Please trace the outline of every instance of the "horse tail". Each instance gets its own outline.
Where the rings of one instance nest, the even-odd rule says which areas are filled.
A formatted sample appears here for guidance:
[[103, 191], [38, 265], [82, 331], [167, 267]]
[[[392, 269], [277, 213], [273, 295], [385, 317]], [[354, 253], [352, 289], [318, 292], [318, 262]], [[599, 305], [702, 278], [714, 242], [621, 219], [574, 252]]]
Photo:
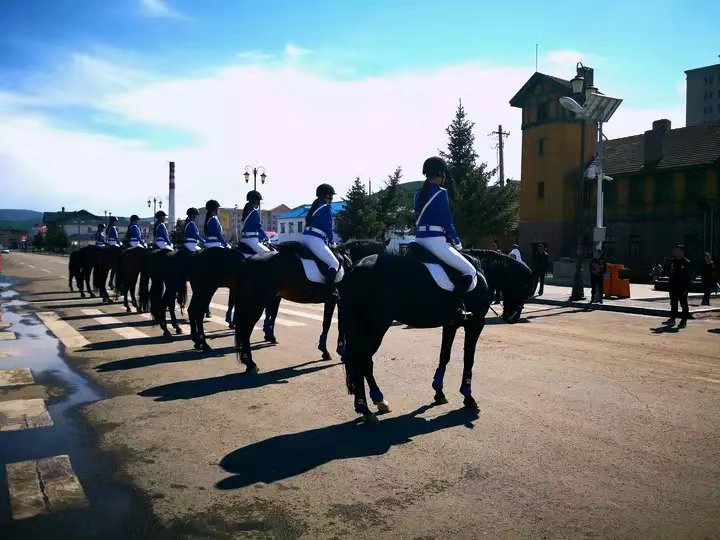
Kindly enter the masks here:
[[68, 283], [70, 290], [73, 290], [73, 278], [77, 276], [78, 270], [79, 257], [77, 256], [77, 252], [72, 252], [69, 257], [68, 266], [68, 278], [69, 282]]
[[181, 315], [184, 315], [184, 310], [186, 305], [188, 292], [187, 286], [187, 282], [184, 278], [178, 289], [177, 297], [177, 301], [180, 307]]
[[150, 302], [149, 293], [149, 287], [150, 273], [147, 261], [144, 261], [142, 267], [140, 275], [139, 294], [139, 300], [140, 310], [143, 312], [149, 312], [149, 300]]

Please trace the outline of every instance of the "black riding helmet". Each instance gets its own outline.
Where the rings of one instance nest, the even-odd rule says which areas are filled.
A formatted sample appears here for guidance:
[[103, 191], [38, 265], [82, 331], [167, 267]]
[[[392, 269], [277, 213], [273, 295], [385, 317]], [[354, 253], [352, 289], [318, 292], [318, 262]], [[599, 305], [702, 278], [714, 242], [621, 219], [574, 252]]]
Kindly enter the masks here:
[[162, 218], [167, 217], [167, 215], [164, 211], [160, 210], [155, 213], [155, 218], [158, 219]]
[[248, 202], [252, 202], [253, 200], [262, 201], [262, 197], [260, 193], [256, 190], [252, 190], [247, 193], [246, 199]]
[[186, 215], [190, 217], [195, 217], [199, 215], [199, 213], [198, 209], [194, 207], [187, 208]]
[[433, 178], [439, 176], [448, 176], [448, 172], [449, 172], [447, 164], [445, 160], [437, 156], [433, 156], [425, 160], [423, 165], [422, 172], [428, 179]]
[[105, 228], [105, 224], [100, 223], [99, 225], [98, 223], [98, 230], [106, 229]]
[[109, 221], [111, 224], [114, 223], [118, 222], [118, 218], [115, 216], [110, 216]]
[[208, 212], [210, 211], [217, 210], [219, 209], [220, 205], [218, 201], [212, 199], [207, 201], [205, 207]]
[[316, 192], [316, 198], [324, 199], [328, 195], [334, 195], [336, 194], [334, 189], [331, 185], [327, 184], [322, 184], [317, 187]]
[[130, 222], [133, 223], [139, 221], [140, 217], [137, 215], [134, 214], [130, 216]]

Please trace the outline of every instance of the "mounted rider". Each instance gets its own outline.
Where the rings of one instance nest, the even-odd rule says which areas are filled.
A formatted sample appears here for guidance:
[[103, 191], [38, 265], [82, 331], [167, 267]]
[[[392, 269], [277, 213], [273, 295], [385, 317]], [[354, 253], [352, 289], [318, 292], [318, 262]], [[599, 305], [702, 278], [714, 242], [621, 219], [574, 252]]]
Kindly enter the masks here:
[[118, 220], [117, 216], [110, 216], [109, 221], [109, 226], [107, 232], [107, 244], [110, 246], [121, 247], [122, 243], [120, 240], [119, 235], [117, 224]]
[[220, 206], [217, 200], [209, 200], [206, 204], [206, 211], [204, 231], [206, 237], [205, 248], [211, 248], [216, 247], [229, 248], [228, 244], [224, 238], [221, 222], [217, 216]]
[[199, 214], [198, 208], [193, 207], [187, 208], [184, 232], [185, 239], [184, 242], [184, 247], [191, 252], [195, 252], [200, 248], [199, 244], [205, 241], [204, 240], [200, 233], [195, 220]]
[[95, 246], [103, 248], [107, 246], [107, 242], [106, 236], [104, 231], [105, 229], [105, 224], [101, 223], [98, 225], [95, 237], [96, 242]]
[[154, 240], [155, 246], [159, 249], [163, 249], [171, 251], [175, 251], [173, 245], [169, 237], [168, 231], [165, 222], [167, 215], [164, 211], [160, 210], [155, 213]]
[[242, 213], [241, 242], [249, 247], [257, 253], [270, 252], [271, 250], [265, 244], [268, 238], [262, 227], [260, 217], [259, 208], [262, 197], [260, 193], [254, 189], [248, 192], [246, 199], [247, 201]]
[[332, 203], [335, 192], [334, 188], [328, 184], [320, 184], [316, 190], [316, 197], [306, 217], [306, 225], [302, 237], [302, 244], [311, 250], [314, 255], [328, 267], [324, 274], [331, 296], [337, 296], [335, 280], [337, 272], [340, 268], [340, 263], [330, 247], [335, 247], [333, 231], [333, 218]]
[[127, 231], [127, 238], [130, 245], [130, 249], [138, 247], [145, 248], [148, 246], [142, 237], [140, 229], [138, 225], [139, 219], [140, 219], [138, 215], [133, 214], [130, 218], [130, 224]]
[[[425, 182], [415, 195], [414, 210], [416, 221], [416, 243], [423, 247], [444, 263], [458, 271], [462, 276], [455, 285], [455, 295], [460, 299], [471, 289], [476, 281], [476, 269], [460, 252], [462, 245], [454, 226], [453, 222], [448, 193], [443, 186], [449, 174], [447, 163], [441, 157], [430, 157], [424, 162], [422, 171], [426, 178]], [[463, 319], [467, 314], [461, 305], [460, 315]]]

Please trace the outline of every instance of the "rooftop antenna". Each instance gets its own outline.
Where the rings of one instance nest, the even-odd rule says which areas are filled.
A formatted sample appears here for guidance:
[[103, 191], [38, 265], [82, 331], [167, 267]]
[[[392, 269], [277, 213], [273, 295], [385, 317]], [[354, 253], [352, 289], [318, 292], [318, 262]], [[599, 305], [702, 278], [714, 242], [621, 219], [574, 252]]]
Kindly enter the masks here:
[[535, 52], [535, 72], [539, 71], [538, 70], [538, 43], [536, 43]]

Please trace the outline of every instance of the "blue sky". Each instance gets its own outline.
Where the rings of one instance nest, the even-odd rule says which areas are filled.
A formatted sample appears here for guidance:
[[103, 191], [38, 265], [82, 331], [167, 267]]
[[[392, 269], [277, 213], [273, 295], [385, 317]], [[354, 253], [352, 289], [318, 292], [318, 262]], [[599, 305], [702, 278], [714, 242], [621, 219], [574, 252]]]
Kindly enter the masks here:
[[[506, 104], [516, 89], [535, 69], [535, 43], [539, 44], [539, 70], [570, 78], [577, 59], [596, 68], [596, 79], [602, 91], [624, 98], [625, 115], [617, 121], [617, 135], [641, 132], [654, 113], [672, 116], [675, 127], [684, 120], [683, 70], [718, 62], [720, 3], [667, 1], [645, 2], [605, 1], [594, 13], [588, 2], [354, 1], [76, 0], [1, 0], [0, 5], [0, 118], [56, 155], [54, 177], [78, 186], [75, 202], [97, 207], [105, 194], [92, 191], [100, 160], [61, 159], [63, 153], [95, 154], [123, 165], [114, 168], [137, 177], [142, 166], [183, 156], [197, 177], [202, 163], [213, 162], [202, 189], [216, 188], [228, 203], [241, 197], [232, 181], [234, 160], [263, 160], [282, 176], [267, 187], [273, 202], [301, 203], [319, 175], [345, 188], [357, 176], [380, 179], [397, 164], [415, 179], [418, 160], [444, 143], [441, 125], [447, 124], [459, 97], [464, 99], [478, 126], [478, 152], [494, 167], [494, 154], [485, 138], [487, 127], [503, 122], [515, 131], [509, 140], [508, 171], [519, 175], [519, 114]], [[50, 180], [26, 149], [0, 149], [0, 174], [22, 187], [8, 197], [14, 206], [51, 206], [60, 195], [39, 185]], [[376, 138], [387, 139], [381, 146], [408, 139], [417, 147], [416, 153], [398, 143], [397, 161], [388, 153], [371, 162]], [[344, 157], [336, 163], [323, 148], [343, 138], [352, 143], [357, 159], [342, 147], [331, 151]], [[304, 156], [328, 166], [315, 171], [295, 171]], [[213, 195], [190, 189], [178, 197], [189, 204]], [[423, 126], [413, 120], [428, 111], [426, 139], [415, 138]], [[121, 199], [122, 211], [131, 211], [134, 201]], [[132, 180], [144, 188], [147, 180]], [[364, 116], [351, 115], [356, 107]]]

